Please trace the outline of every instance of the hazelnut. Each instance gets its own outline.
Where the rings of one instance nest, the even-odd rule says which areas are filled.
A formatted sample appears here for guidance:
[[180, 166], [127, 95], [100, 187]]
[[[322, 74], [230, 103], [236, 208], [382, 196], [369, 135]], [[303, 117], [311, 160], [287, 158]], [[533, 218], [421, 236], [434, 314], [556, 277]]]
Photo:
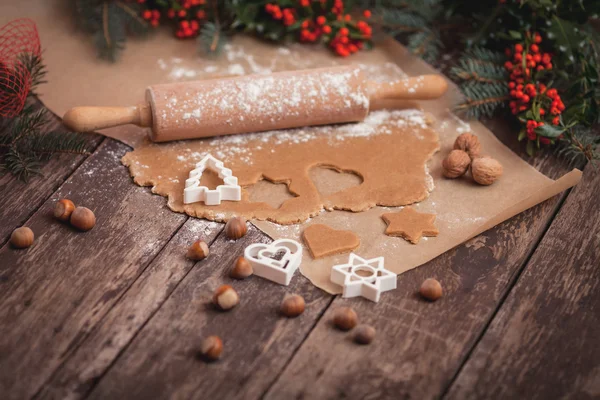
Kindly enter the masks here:
[[209, 336], [202, 341], [200, 348], [200, 353], [202, 357], [209, 361], [214, 361], [220, 358], [222, 351], [223, 344], [221, 339], [217, 336]]
[[419, 294], [424, 298], [431, 301], [435, 301], [441, 297], [443, 292], [441, 284], [437, 280], [432, 278], [427, 278], [422, 284], [419, 290]]
[[347, 331], [353, 328], [357, 325], [358, 319], [356, 312], [352, 309], [348, 307], [342, 307], [337, 309], [334, 313], [333, 322], [336, 327], [341, 330]]
[[357, 326], [355, 330], [354, 341], [359, 344], [369, 344], [373, 341], [375, 337], [376, 331], [372, 326], [364, 324], [360, 324], [362, 325]]
[[30, 228], [26, 227], [20, 227], [15, 229], [12, 233], [10, 237], [10, 241], [11, 245], [15, 248], [26, 248], [32, 245], [34, 241], [34, 233]]
[[454, 145], [454, 149], [464, 150], [470, 157], [472, 159], [476, 157], [480, 154], [481, 149], [481, 145], [477, 137], [470, 133], [463, 133], [456, 138]]
[[225, 230], [225, 235], [230, 239], [236, 240], [246, 235], [247, 229], [246, 220], [242, 217], [233, 217], [226, 223]]
[[465, 174], [471, 162], [469, 155], [463, 150], [452, 150], [447, 157], [443, 160], [442, 164], [444, 176], [451, 179], [459, 177]]
[[291, 318], [297, 317], [303, 313], [305, 309], [305, 302], [302, 296], [294, 294], [295, 295], [286, 296], [282, 302], [280, 308], [280, 312], [285, 316]]
[[503, 173], [503, 168], [501, 164], [496, 160], [490, 157], [482, 157], [474, 159], [471, 165], [471, 173], [473, 178], [478, 184], [483, 185], [490, 185], [496, 181]]
[[74, 204], [71, 200], [67, 199], [61, 199], [55, 204], [54, 213], [54, 217], [61, 221], [65, 222], [69, 221], [71, 215], [75, 208]]
[[96, 220], [94, 213], [89, 209], [85, 207], [76, 207], [72, 213], [70, 218], [70, 222], [72, 226], [82, 231], [89, 231], [95, 226]]
[[221, 285], [215, 292], [213, 298], [213, 302], [215, 306], [221, 310], [226, 311], [231, 309], [238, 305], [240, 300], [238, 295], [236, 291], [232, 287], [228, 285]]
[[253, 274], [253, 270], [252, 266], [246, 258], [241, 256], [237, 258], [233, 268], [230, 270], [229, 275], [231, 278], [238, 279], [244, 279], [248, 277]]
[[204, 260], [202, 259], [206, 258], [209, 254], [209, 247], [204, 241], [198, 240], [189, 247], [186, 255], [188, 259], [196, 261]]

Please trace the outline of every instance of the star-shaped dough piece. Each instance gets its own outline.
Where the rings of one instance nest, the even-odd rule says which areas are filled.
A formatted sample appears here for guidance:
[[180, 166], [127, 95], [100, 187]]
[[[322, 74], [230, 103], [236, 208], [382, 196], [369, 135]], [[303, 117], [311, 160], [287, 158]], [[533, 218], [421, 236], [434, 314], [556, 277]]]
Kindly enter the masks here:
[[388, 225], [384, 233], [389, 236], [396, 236], [401, 237], [414, 244], [417, 244], [423, 236], [436, 236], [440, 233], [434, 224], [436, 214], [419, 213], [413, 207], [405, 207], [400, 212], [394, 213], [386, 213], [381, 216]]
[[348, 263], [334, 266], [331, 272], [331, 281], [343, 287], [343, 298], [361, 296], [375, 302], [379, 301], [381, 293], [389, 290], [396, 289], [396, 274], [389, 271], [384, 268], [384, 258], [382, 257], [366, 260], [351, 252]]

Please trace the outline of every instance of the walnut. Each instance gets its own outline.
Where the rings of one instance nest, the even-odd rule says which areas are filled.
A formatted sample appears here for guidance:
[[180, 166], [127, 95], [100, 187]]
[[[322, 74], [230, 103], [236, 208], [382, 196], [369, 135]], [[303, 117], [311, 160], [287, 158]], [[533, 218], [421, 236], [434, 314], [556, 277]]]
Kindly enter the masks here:
[[463, 133], [456, 138], [454, 145], [454, 149], [464, 150], [469, 156], [472, 159], [476, 158], [480, 154], [481, 150], [481, 145], [477, 137], [470, 133]]
[[490, 185], [493, 183], [502, 175], [503, 171], [502, 165], [496, 160], [490, 157], [479, 157], [472, 161], [471, 168], [471, 173], [474, 180], [478, 183], [482, 185]]
[[463, 150], [452, 150], [448, 156], [444, 159], [442, 163], [443, 171], [443, 175], [448, 178], [456, 178], [465, 174], [471, 162], [469, 155]]

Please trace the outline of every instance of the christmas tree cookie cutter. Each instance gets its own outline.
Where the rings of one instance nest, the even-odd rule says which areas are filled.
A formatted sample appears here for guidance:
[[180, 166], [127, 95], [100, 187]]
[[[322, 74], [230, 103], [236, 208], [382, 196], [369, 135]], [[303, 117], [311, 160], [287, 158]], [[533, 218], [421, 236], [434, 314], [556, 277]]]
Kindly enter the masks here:
[[396, 274], [389, 271], [384, 268], [384, 257], [379, 257], [367, 260], [351, 252], [347, 264], [336, 265], [332, 268], [331, 275], [331, 281], [343, 287], [343, 297], [347, 298], [361, 296], [374, 302], [378, 302], [382, 292], [396, 289], [397, 281]]
[[289, 239], [280, 239], [268, 244], [258, 243], [250, 245], [244, 250], [244, 257], [252, 264], [254, 274], [282, 285], [288, 286], [302, 259], [302, 246], [296, 241]]
[[[202, 201], [207, 205], [218, 205], [223, 201], [241, 201], [241, 188], [238, 184], [237, 177], [233, 176], [231, 169], [225, 168], [223, 162], [208, 154], [201, 161], [196, 164], [196, 168], [189, 173], [189, 178], [185, 181], [184, 196], [183, 204], [188, 204]], [[216, 189], [209, 189], [205, 186], [200, 186], [200, 180], [203, 173], [208, 168], [214, 170], [223, 181], [223, 185], [219, 185]]]

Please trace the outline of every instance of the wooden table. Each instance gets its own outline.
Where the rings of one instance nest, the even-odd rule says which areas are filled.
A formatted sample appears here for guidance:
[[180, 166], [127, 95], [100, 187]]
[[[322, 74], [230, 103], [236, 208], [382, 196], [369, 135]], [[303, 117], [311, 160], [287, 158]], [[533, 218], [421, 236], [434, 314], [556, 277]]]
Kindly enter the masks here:
[[[377, 305], [362, 299], [347, 300], [326, 294], [298, 275], [288, 289], [258, 278], [233, 283], [226, 275], [234, 260], [249, 243], [271, 240], [255, 228], [235, 244], [224, 238], [221, 225], [168, 211], [165, 199], [133, 184], [120, 159], [130, 148], [111, 139], [90, 134], [91, 156], [61, 156], [44, 166], [44, 176], [24, 185], [10, 176], [0, 177], [0, 399], [50, 398], [155, 399], [161, 398], [244, 399], [361, 399], [498, 398], [549, 399], [554, 398], [587, 399], [600, 398], [600, 173], [588, 165], [581, 184], [515, 217], [418, 268], [399, 276], [397, 290], [387, 293]], [[354, 345], [349, 334], [332, 329], [332, 312], [342, 305], [352, 305], [364, 323], [372, 324], [379, 333], [371, 346]], [[66, 197], [95, 211], [98, 223], [91, 232], [79, 233], [51, 218], [54, 202]], [[233, 284], [243, 302], [229, 313], [218, 312], [210, 306], [211, 291], [221, 283]], [[201, 337], [216, 333], [224, 339], [224, 355], [219, 362], [208, 364], [195, 357]], [[307, 301], [307, 311], [297, 319], [284, 319], [276, 311], [286, 292], [300, 293]], [[34, 246], [27, 250], [13, 250], [7, 243], [11, 231], [22, 224], [31, 227], [37, 236]], [[444, 286], [445, 296], [434, 304], [423, 301], [415, 293], [426, 277], [436, 277]], [[570, 169], [552, 155], [527, 160], [553, 179]], [[194, 263], [184, 257], [187, 246], [198, 237], [210, 243], [210, 258]], [[487, 125], [518, 154], [522, 149], [511, 130], [492, 121]]]

